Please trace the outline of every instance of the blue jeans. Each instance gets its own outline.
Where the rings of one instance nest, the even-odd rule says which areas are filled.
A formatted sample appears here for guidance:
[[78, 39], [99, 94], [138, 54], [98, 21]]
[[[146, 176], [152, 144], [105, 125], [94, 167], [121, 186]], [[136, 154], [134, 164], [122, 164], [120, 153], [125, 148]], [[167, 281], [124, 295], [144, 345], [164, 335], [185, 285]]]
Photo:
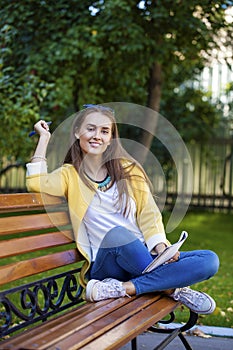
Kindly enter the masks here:
[[219, 260], [217, 255], [213, 252], [209, 250], [197, 250], [186, 252], [180, 252], [180, 257], [178, 261], [172, 263], [161, 265], [149, 273], [141, 274], [145, 267], [153, 260], [153, 256], [149, 252], [145, 245], [130, 231], [123, 227], [119, 226], [112, 229], [105, 236], [101, 244], [97, 254], [96, 259], [92, 265], [90, 273], [90, 278], [100, 280], [107, 278], [114, 278], [122, 282], [130, 281], [134, 284], [137, 295], [150, 292], [161, 291], [188, 286], [208, 279], [214, 275], [218, 271], [219, 265]]

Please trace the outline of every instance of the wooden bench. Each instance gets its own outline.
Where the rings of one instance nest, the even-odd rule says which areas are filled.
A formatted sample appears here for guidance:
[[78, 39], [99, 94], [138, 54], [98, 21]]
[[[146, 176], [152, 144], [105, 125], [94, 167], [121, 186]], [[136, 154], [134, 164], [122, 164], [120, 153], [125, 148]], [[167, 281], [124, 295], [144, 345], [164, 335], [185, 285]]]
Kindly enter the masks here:
[[182, 332], [191, 328], [197, 322], [197, 314], [190, 312], [190, 317], [186, 325], [181, 328], [164, 330], [154, 326], [159, 321], [170, 313], [168, 323], [174, 320], [173, 310], [180, 304], [165, 296], [157, 293], [128, 298], [111, 299], [94, 303], [85, 302], [82, 297], [83, 288], [78, 284], [78, 275], [83, 262], [72, 239], [72, 231], [67, 206], [64, 199], [40, 194], [0, 194], [0, 255], [1, 259], [0, 274], [0, 327], [1, 337], [0, 348], [5, 350], [10, 349], [70, 350], [77, 349], [119, 349], [130, 341], [133, 350], [137, 348], [136, 337], [147, 330], [170, 333], [166, 338], [156, 349], [163, 349], [174, 337], [179, 336], [186, 349], [191, 348]]

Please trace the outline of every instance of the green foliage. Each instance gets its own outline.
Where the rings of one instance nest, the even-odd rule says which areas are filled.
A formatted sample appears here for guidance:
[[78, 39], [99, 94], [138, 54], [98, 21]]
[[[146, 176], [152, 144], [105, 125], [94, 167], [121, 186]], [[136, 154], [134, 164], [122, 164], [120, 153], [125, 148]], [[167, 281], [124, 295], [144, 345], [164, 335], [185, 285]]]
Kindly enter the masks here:
[[164, 116], [169, 115], [171, 123], [175, 126], [177, 130], [180, 130], [180, 134], [184, 141], [202, 142], [209, 138], [214, 136], [220, 120], [222, 116], [221, 112], [217, 108], [216, 104], [209, 102], [208, 95], [199, 90], [187, 87], [175, 90], [174, 93], [168, 92], [166, 98], [166, 103], [162, 102], [161, 108], [161, 112]]
[[[95, 1], [85, 0], [81, 1], [73, 0], [46, 1], [26, 0], [16, 1], [0, 0], [1, 7], [0, 20], [1, 52], [0, 64], [1, 102], [0, 108], [1, 132], [0, 145], [1, 155], [25, 158], [32, 146], [26, 137], [34, 122], [40, 118], [52, 119], [54, 128], [65, 118], [86, 103], [101, 103], [111, 101], [122, 101], [148, 105], [149, 83], [152, 65], [157, 61], [162, 67], [163, 91], [162, 106], [167, 118], [172, 120], [173, 113], [169, 112], [171, 97], [175, 99], [176, 108], [183, 97], [188, 98], [189, 93], [173, 94], [174, 88], [180, 86], [200, 71], [212, 49], [219, 46], [217, 35], [223, 27], [227, 34], [225, 40], [231, 42], [232, 38], [231, 28], [224, 19], [224, 8], [228, 6], [228, 1], [201, 1], [194, 0], [186, 2], [168, 0], [164, 1], [103, 0]], [[215, 124], [217, 115], [210, 115], [214, 110], [206, 105], [209, 115], [208, 122], [204, 115], [197, 124], [184, 120], [178, 126], [180, 132], [188, 123], [198, 130], [198, 124], [202, 125], [204, 131]], [[197, 92], [191, 103], [200, 103], [201, 107], [196, 106], [196, 112], [204, 110], [203, 102]], [[184, 117], [199, 120], [186, 111]]]

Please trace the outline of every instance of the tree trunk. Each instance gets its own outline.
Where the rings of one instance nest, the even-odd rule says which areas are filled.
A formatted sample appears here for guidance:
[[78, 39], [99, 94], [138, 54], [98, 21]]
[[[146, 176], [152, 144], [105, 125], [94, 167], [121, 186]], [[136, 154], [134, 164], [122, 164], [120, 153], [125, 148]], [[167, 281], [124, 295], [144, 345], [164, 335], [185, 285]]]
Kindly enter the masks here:
[[155, 62], [151, 70], [149, 84], [148, 103], [148, 107], [158, 112], [160, 107], [161, 94], [162, 76], [162, 67], [160, 63]]
[[[162, 68], [161, 63], [155, 62], [152, 67], [150, 71], [149, 83], [148, 90], [148, 107], [156, 112], [158, 112], [159, 112], [161, 96], [162, 76]], [[141, 147], [140, 150], [135, 157], [142, 165], [145, 161], [156, 131], [158, 118], [156, 117], [156, 113], [152, 115], [152, 113], [148, 113], [145, 117], [144, 125], [144, 129], [142, 132], [140, 142], [145, 147]]]

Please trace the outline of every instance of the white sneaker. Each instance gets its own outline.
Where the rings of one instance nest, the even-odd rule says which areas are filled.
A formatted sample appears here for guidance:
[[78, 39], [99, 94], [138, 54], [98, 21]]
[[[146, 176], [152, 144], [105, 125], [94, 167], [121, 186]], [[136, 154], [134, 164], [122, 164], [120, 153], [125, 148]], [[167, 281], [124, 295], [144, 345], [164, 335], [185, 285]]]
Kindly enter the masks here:
[[214, 300], [207, 294], [206, 293], [193, 290], [188, 287], [183, 287], [185, 288], [178, 288], [170, 295], [174, 300], [179, 301], [186, 306], [191, 310], [194, 312], [202, 314], [210, 314], [215, 310], [216, 306], [216, 304]]
[[123, 287], [121, 282], [115, 279], [108, 278], [101, 281], [93, 279], [89, 281], [86, 287], [86, 300], [91, 302], [103, 300], [111, 298], [117, 298], [126, 296], [126, 291]]

